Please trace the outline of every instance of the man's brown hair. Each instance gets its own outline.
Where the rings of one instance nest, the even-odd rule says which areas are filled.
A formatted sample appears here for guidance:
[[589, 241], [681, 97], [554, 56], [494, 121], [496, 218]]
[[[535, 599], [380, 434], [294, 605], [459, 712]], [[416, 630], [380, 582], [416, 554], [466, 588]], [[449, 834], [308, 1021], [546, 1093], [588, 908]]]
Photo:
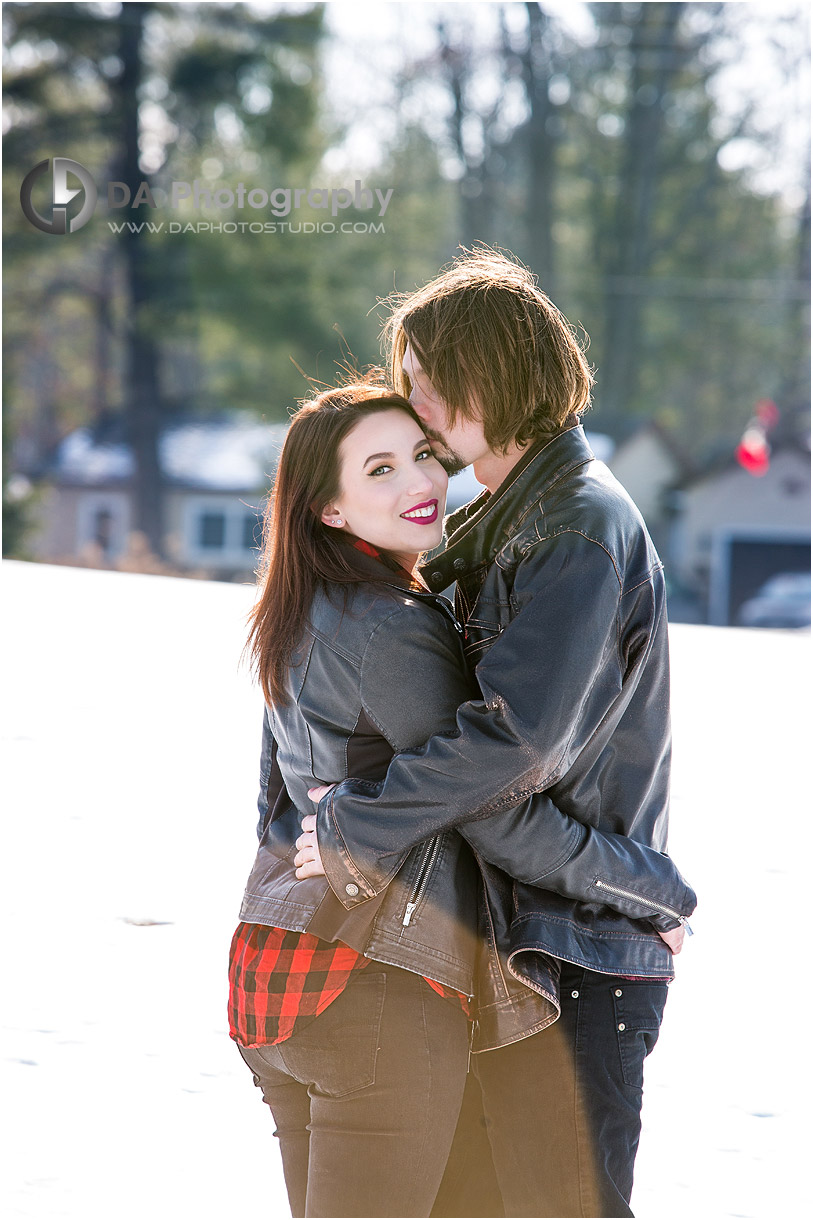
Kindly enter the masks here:
[[448, 406], [452, 420], [460, 415], [468, 419], [482, 419], [486, 442], [495, 452], [504, 452], [512, 441], [521, 445], [562, 430], [570, 418], [588, 409], [593, 376], [573, 327], [538, 285], [535, 275], [519, 262], [487, 246], [461, 252], [438, 276], [416, 292], [388, 298], [394, 311], [385, 326], [393, 385], [408, 397], [411, 387], [401, 368], [406, 347], [409, 342], [430, 384]]

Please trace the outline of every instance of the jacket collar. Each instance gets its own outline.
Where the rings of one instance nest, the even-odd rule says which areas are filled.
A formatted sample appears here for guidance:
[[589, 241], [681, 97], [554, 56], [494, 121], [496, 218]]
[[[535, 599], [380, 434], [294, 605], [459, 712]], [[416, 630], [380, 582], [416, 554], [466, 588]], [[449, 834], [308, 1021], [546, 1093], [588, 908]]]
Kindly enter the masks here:
[[393, 562], [386, 562], [380, 551], [370, 543], [348, 534], [341, 539], [342, 544], [352, 550], [352, 565], [360, 580], [384, 583], [415, 592], [426, 592], [425, 587], [405, 569]]
[[493, 495], [486, 491], [447, 519], [445, 547], [419, 569], [431, 590], [439, 591], [478, 568], [492, 563], [497, 553], [507, 540], [514, 535], [527, 511], [542, 498], [548, 489], [566, 473], [594, 459], [581, 425], [575, 425], [530, 447]]

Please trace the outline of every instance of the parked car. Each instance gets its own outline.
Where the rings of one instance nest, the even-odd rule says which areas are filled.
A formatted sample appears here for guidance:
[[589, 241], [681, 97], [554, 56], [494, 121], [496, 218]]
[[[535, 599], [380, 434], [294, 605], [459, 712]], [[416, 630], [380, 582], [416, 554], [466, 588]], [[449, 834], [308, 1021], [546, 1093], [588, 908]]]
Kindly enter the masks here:
[[745, 627], [809, 627], [811, 623], [811, 574], [806, 572], [791, 572], [774, 575], [760, 587], [755, 596], [746, 601], [740, 608], [736, 619], [737, 625]]

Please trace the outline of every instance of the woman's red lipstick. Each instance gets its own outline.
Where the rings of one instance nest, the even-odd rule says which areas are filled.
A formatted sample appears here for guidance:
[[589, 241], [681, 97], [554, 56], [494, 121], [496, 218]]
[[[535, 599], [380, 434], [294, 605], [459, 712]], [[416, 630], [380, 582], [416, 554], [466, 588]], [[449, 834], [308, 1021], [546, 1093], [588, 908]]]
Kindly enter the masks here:
[[418, 524], [432, 524], [437, 520], [438, 514], [438, 501], [435, 499], [414, 506], [406, 512], [409, 513], [414, 513], [419, 510], [432, 509], [430, 513], [414, 517], [408, 516], [404, 513], [400, 514], [402, 518]]

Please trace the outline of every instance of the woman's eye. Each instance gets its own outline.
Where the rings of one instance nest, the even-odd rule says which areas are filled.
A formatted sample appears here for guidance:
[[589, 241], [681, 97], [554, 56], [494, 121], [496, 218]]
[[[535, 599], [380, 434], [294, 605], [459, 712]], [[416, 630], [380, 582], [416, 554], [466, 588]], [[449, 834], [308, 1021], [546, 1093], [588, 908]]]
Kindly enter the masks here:
[[430, 447], [428, 445], [426, 449], [420, 451], [416, 456], [416, 460], [424, 460], [428, 458], [432, 458], [434, 456]]
[[382, 465], [376, 468], [375, 468], [368, 473], [372, 477], [376, 477], [391, 470], [393, 468], [388, 465]]

